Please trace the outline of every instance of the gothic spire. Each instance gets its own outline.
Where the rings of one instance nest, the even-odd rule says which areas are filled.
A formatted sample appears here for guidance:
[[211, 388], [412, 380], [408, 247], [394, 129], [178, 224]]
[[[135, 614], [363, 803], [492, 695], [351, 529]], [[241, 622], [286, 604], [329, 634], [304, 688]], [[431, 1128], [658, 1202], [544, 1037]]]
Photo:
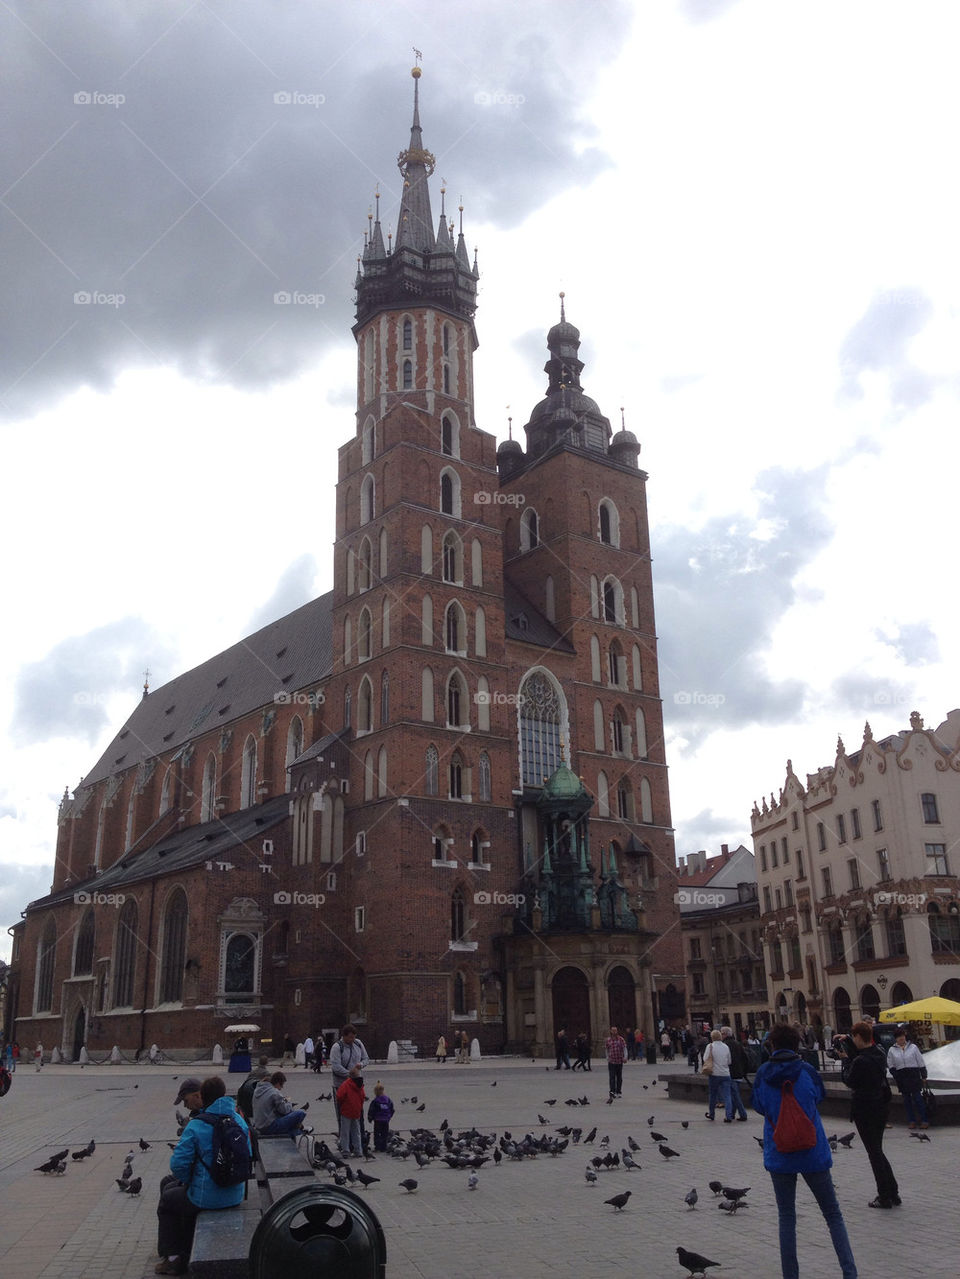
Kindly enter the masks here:
[[435, 167], [435, 157], [424, 148], [419, 113], [419, 80], [422, 73], [419, 65], [410, 70], [415, 85], [413, 117], [408, 148], [398, 155], [398, 166], [404, 180], [400, 207], [396, 245], [397, 249], [408, 247], [422, 251], [433, 249], [435, 243], [430, 206], [428, 180]]

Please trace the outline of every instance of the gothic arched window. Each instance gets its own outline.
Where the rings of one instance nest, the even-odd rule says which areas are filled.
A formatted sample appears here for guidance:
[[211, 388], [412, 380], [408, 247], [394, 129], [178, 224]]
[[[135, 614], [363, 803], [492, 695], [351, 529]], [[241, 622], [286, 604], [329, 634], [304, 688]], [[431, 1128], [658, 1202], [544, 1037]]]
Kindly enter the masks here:
[[129, 898], [122, 907], [118, 918], [115, 951], [114, 1006], [119, 1007], [127, 1007], [133, 1004], [136, 947], [138, 924], [138, 912], [136, 902]]
[[84, 914], [78, 929], [74, 956], [73, 975], [78, 976], [91, 974], [93, 967], [95, 929], [93, 908], [89, 907]]
[[177, 888], [168, 899], [164, 913], [162, 928], [163, 935], [161, 961], [159, 1003], [176, 1002], [182, 999], [183, 976], [186, 952], [187, 923], [188, 909], [186, 896], [182, 888]]
[[57, 935], [54, 921], [51, 916], [46, 923], [38, 948], [38, 973], [35, 1006], [36, 1013], [50, 1011], [52, 1006], [53, 984]]
[[566, 706], [563, 694], [556, 682], [544, 672], [538, 670], [527, 675], [521, 684], [519, 703], [521, 761], [521, 777], [523, 785], [539, 786], [556, 771], [562, 760], [563, 737], [566, 718]]
[[431, 744], [427, 749], [425, 756], [425, 791], [427, 795], [438, 795], [438, 777], [439, 755], [436, 747]]

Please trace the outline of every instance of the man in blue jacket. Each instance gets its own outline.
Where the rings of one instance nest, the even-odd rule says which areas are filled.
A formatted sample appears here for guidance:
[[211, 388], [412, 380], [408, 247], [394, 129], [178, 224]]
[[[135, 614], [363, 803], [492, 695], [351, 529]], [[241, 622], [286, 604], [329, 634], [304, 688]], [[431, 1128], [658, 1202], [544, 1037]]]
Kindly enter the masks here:
[[[171, 1171], [176, 1179], [163, 1187], [158, 1208], [158, 1250], [162, 1259], [155, 1268], [155, 1274], [181, 1275], [187, 1272], [197, 1214], [202, 1210], [236, 1206], [244, 1199], [245, 1187], [243, 1183], [224, 1187], [214, 1181], [209, 1170], [213, 1154], [214, 1131], [212, 1126], [199, 1117], [188, 1122], [170, 1160]], [[226, 1089], [222, 1078], [214, 1076], [202, 1081], [200, 1092], [204, 1113], [211, 1115], [228, 1115], [248, 1133], [248, 1123], [236, 1112], [234, 1099], [225, 1095]]]
[[[783, 1279], [799, 1279], [796, 1240], [796, 1184], [798, 1175], [802, 1176], [812, 1192], [827, 1223], [844, 1279], [857, 1279], [858, 1272], [830, 1173], [833, 1158], [816, 1108], [826, 1093], [819, 1073], [799, 1057], [800, 1031], [785, 1023], [778, 1023], [769, 1033], [770, 1058], [756, 1072], [752, 1100], [753, 1108], [764, 1116], [764, 1167], [770, 1173], [778, 1209], [780, 1254]], [[810, 1149], [786, 1152], [778, 1149], [774, 1136], [783, 1098], [783, 1084], [791, 1082], [794, 1099], [815, 1128], [816, 1144]]]

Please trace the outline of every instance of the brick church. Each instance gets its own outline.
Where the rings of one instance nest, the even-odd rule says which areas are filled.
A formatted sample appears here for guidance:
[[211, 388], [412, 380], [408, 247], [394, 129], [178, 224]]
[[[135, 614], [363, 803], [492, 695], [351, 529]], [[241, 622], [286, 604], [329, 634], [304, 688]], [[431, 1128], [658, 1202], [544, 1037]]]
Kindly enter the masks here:
[[645, 488], [636, 437], [612, 425], [581, 386], [580, 334], [563, 313], [547, 335], [547, 393], [531, 411], [524, 439], [500, 443], [473, 420], [477, 264], [443, 208], [435, 222], [428, 188], [435, 161], [422, 140], [416, 67], [412, 130], [398, 161], [404, 182], [395, 239], [371, 216], [356, 279], [357, 406], [355, 431], [339, 452], [332, 590], [144, 696], [101, 758], [61, 807], [52, 893], [30, 904], [15, 929], [7, 1029], [24, 1046], [58, 1047], [67, 1058], [148, 1047], [201, 1052], [226, 1039], [227, 1023], [254, 1021], [272, 1042], [354, 1020], [370, 1052], [383, 1056], [390, 1040], [410, 1040], [428, 1057], [440, 1035], [464, 1029], [486, 1051], [551, 1053], [555, 1030], [586, 1031], [597, 1046], [611, 1021], [646, 1030], [685, 1016], [673, 839], [664, 751]]

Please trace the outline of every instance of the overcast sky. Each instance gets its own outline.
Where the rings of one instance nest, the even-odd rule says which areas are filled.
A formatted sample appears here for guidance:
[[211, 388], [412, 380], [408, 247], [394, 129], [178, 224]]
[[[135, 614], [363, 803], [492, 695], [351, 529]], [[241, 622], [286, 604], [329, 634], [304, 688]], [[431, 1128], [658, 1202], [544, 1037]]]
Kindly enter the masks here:
[[[499, 437], [521, 428], [544, 389], [545, 336], [565, 290], [568, 318], [581, 328], [584, 389], [639, 436], [649, 492], [667, 745], [678, 853], [748, 841], [751, 803], [782, 785], [788, 755], [800, 776], [832, 760], [837, 733], [855, 750], [867, 718], [878, 738], [904, 727], [913, 708], [934, 727], [958, 701], [953, 542], [960, 400], [956, 156], [958, 11], [951, 2], [680, 0], [538, 6], [223, 0], [64, 2], [0, 7], [0, 94], [7, 142], [0, 159], [0, 400], [5, 468], [3, 689], [0, 713], [0, 928], [50, 886], [58, 796], [76, 785], [137, 701], [146, 666], [154, 687], [330, 586], [336, 448], [353, 433], [352, 282], [375, 187], [389, 227], [400, 195], [396, 156], [408, 139], [413, 45], [423, 51], [422, 124], [452, 211], [462, 198], [467, 242], [480, 250], [476, 420]], [[303, 304], [276, 305], [274, 294], [297, 292]]]

